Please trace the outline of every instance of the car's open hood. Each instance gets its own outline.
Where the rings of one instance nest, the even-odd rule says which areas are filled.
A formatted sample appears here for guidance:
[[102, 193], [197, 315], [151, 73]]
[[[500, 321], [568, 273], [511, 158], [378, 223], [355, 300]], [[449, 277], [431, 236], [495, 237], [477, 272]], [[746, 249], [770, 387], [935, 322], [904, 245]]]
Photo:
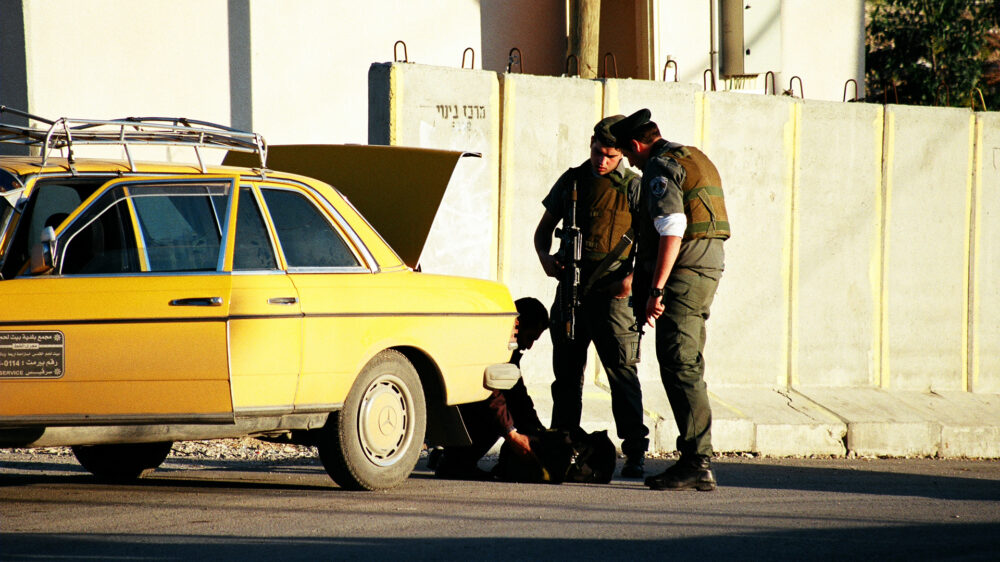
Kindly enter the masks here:
[[[407, 147], [355, 145], [274, 145], [268, 147], [267, 165], [270, 169], [308, 176], [333, 185], [348, 198], [410, 267], [417, 265], [433, 221], [459, 158], [479, 155], [474, 153]], [[249, 167], [260, 166], [255, 154], [229, 152], [222, 164]]]

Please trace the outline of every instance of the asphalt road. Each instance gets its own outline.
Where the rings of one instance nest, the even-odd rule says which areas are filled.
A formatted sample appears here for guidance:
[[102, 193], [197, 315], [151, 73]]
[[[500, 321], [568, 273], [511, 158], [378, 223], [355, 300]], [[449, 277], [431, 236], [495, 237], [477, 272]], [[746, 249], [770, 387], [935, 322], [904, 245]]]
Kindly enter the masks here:
[[[644, 559], [874, 559], [997, 560], [1000, 555], [1000, 462], [921, 459], [765, 459], [723, 458], [714, 463], [721, 488], [714, 492], [653, 492], [636, 480], [617, 479], [607, 485], [538, 485], [444, 481], [434, 479], [422, 462], [406, 484], [388, 492], [344, 492], [335, 486], [315, 460], [307, 459], [250, 462], [171, 457], [150, 477], [131, 485], [99, 485], [68, 456], [14, 455], [0, 451], [0, 560], [241, 560], [415, 559], [552, 560]], [[651, 459], [649, 469], [661, 471], [670, 461]]]

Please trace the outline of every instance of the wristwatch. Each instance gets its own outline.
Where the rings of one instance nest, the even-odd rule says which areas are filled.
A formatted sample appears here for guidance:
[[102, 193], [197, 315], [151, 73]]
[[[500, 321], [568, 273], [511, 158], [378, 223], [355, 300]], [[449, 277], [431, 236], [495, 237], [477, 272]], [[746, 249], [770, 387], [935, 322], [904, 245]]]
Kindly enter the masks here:
[[661, 288], [654, 288], [650, 290], [650, 296], [653, 297], [662, 297], [664, 293], [663, 289]]

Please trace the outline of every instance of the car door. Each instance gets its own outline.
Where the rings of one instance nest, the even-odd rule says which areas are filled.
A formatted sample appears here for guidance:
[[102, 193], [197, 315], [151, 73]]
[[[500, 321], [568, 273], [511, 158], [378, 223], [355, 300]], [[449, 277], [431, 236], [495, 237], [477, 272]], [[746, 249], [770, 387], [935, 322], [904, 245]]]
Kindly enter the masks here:
[[325, 205], [321, 196], [303, 186], [295, 184], [262, 184], [260, 192], [275, 232], [284, 264], [298, 292], [303, 316], [302, 365], [295, 401], [296, 411], [326, 411], [339, 407], [354, 381], [364, 355], [373, 343], [368, 316], [343, 312], [365, 305], [357, 300], [371, 298], [371, 292], [364, 289], [370, 285], [373, 275], [356, 250], [359, 243], [350, 242], [332, 207]]
[[239, 190], [234, 249], [232, 255], [232, 302], [230, 310], [230, 340], [233, 398], [235, 411], [241, 415], [262, 415], [292, 412], [299, 375], [302, 340], [302, 313], [297, 291], [280, 261], [267, 221], [263, 214], [258, 191], [246, 183]]
[[105, 183], [64, 220], [56, 233], [56, 261], [50, 274], [0, 280], [0, 423], [79, 424], [167, 422], [198, 423], [232, 422], [233, 412], [229, 372], [227, 329], [233, 276], [224, 270], [226, 246], [233, 230], [235, 178], [223, 176], [193, 179], [176, 177], [118, 179]]

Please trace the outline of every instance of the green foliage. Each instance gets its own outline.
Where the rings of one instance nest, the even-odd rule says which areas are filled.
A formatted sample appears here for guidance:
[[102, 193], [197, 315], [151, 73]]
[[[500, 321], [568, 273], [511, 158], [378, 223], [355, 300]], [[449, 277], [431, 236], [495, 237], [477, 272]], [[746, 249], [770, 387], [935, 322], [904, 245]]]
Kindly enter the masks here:
[[[997, 24], [997, 16], [1000, 0], [877, 0], [868, 2], [866, 69], [867, 97], [869, 101], [907, 104], [928, 105], [971, 106], [973, 92], [978, 88], [987, 100], [987, 105], [995, 109], [1000, 103], [1000, 87], [988, 79], [995, 62], [996, 49], [990, 42]], [[981, 107], [976, 93], [977, 109]]]

